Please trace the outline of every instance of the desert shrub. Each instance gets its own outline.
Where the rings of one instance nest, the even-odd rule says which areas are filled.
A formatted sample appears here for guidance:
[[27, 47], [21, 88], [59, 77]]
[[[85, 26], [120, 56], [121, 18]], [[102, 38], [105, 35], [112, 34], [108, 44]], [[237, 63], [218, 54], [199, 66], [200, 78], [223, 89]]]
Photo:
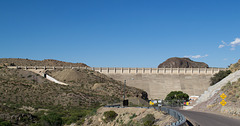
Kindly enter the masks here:
[[114, 111], [107, 111], [105, 112], [104, 112], [103, 116], [106, 118], [102, 119], [105, 121], [103, 122], [107, 122], [105, 123], [112, 121], [116, 118], [118, 114]]
[[55, 113], [50, 113], [47, 115], [43, 115], [40, 120], [41, 124], [45, 126], [62, 126], [62, 121], [63, 123], [61, 116], [59, 114]]
[[1, 119], [0, 120], [0, 126], [12, 126], [12, 125], [9, 121], [5, 121]]
[[135, 113], [133, 114], [128, 118], [132, 119], [136, 117], [137, 116]]
[[10, 66], [17, 66], [13, 63], [10, 63]]
[[85, 111], [84, 110], [82, 111], [70, 112], [68, 116], [63, 118], [65, 124], [69, 125], [73, 123], [75, 123], [79, 120], [84, 117], [89, 113], [91, 112]]
[[153, 114], [147, 114], [143, 119], [142, 117], [142, 122], [144, 126], [152, 126], [154, 124], [155, 118]]
[[33, 76], [31, 75], [26, 76], [29, 78]]
[[231, 73], [231, 71], [229, 70], [225, 70], [227, 71], [219, 71], [218, 73], [214, 74], [214, 76], [210, 78], [210, 86], [214, 85], [215, 84], [220, 81]]

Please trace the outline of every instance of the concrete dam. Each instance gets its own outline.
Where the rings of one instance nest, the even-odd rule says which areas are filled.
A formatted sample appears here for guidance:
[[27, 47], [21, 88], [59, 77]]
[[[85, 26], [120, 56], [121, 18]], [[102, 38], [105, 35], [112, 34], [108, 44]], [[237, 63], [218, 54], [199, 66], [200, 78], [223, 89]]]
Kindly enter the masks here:
[[33, 69], [43, 69], [47, 70], [60, 69], [87, 69], [97, 71], [117, 80], [122, 81], [126, 80], [128, 86], [136, 87], [143, 90], [147, 92], [149, 99], [164, 99], [169, 92], [174, 91], [182, 91], [190, 95], [190, 96], [195, 95], [200, 96], [209, 87], [210, 83], [210, 79], [213, 75], [221, 70], [227, 70], [224, 68], [109, 68], [81, 67], [71, 67], [63, 66], [65, 67], [45, 66], [14, 66], [8, 68]]
[[126, 80], [128, 86], [130, 86], [145, 90], [148, 94], [149, 99], [164, 99], [169, 92], [174, 91], [182, 91], [190, 95], [190, 96], [195, 95], [200, 96], [210, 85], [210, 79], [213, 75], [213, 74], [217, 73], [221, 70], [226, 70], [223, 68], [95, 68], [94, 70], [102, 73], [112, 78], [117, 80], [122, 81]]

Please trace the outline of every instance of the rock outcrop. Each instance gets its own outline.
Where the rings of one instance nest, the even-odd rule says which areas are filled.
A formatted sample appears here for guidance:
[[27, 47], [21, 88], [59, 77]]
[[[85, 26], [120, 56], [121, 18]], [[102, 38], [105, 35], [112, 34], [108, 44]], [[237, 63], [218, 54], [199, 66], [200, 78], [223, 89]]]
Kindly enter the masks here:
[[233, 72], [238, 71], [236, 70], [240, 70], [240, 58], [237, 63], [233, 64], [230, 65], [229, 69]]
[[170, 58], [168, 59], [164, 62], [159, 65], [158, 68], [208, 68], [208, 65], [205, 63], [201, 62], [197, 62], [190, 60], [192, 59], [187, 58], [183, 58], [173, 57], [174, 58]]

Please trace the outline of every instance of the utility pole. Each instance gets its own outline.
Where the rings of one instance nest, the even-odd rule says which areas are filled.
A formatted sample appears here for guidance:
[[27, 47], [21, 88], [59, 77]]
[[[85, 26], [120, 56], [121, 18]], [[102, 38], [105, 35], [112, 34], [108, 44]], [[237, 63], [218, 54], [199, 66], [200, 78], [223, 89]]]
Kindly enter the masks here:
[[123, 102], [125, 99], [125, 92], [126, 84], [126, 80], [124, 80], [124, 91]]

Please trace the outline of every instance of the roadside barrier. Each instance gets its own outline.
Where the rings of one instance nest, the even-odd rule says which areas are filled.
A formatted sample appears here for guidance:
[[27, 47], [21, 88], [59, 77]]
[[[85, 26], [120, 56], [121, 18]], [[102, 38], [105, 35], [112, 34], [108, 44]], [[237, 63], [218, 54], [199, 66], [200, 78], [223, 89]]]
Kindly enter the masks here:
[[167, 113], [178, 120], [177, 122], [173, 122], [170, 126], [185, 126], [186, 124], [186, 119], [182, 114], [175, 110], [165, 107], [161, 107], [161, 111], [163, 111]]
[[[178, 121], [170, 123], [172, 124], [170, 125], [166, 125], [169, 126], [186, 126], [186, 119], [182, 114], [175, 110], [165, 107], [133, 107], [136, 108], [145, 108], [149, 109], [153, 108], [157, 110], [160, 110], [166, 113], [167, 113], [173, 117], [178, 120]], [[123, 106], [117, 105], [107, 105], [103, 107], [114, 108], [128, 108]]]

